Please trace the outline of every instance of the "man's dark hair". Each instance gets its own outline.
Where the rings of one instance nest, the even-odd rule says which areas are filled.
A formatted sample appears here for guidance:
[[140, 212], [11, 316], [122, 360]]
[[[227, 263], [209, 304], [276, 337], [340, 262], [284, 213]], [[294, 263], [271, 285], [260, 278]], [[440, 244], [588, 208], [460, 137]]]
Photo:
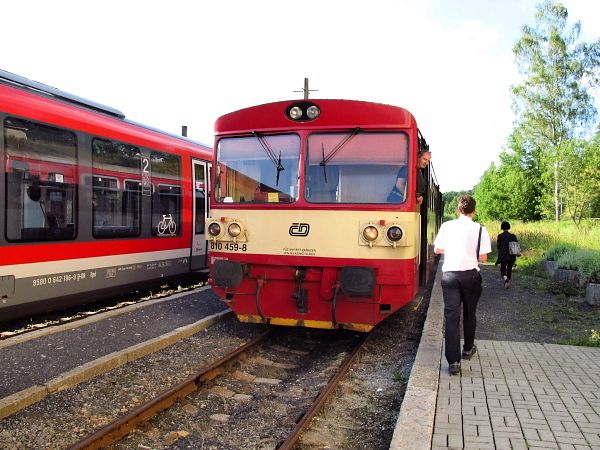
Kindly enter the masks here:
[[469, 195], [462, 195], [458, 200], [458, 204], [457, 209], [458, 213], [463, 214], [469, 214], [475, 211], [476, 203], [475, 199]]
[[509, 231], [511, 227], [509, 222], [504, 221], [504, 222], [501, 223], [501, 229], [507, 231], [508, 229]]

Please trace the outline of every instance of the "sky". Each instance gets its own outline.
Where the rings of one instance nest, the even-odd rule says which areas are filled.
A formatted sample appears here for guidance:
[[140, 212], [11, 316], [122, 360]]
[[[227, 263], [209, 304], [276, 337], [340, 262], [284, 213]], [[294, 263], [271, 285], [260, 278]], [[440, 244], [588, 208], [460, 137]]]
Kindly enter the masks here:
[[[304, 78], [309, 78], [311, 98], [347, 99], [379, 102], [403, 107], [412, 112], [431, 149], [434, 169], [443, 192], [471, 189], [491, 163], [496, 162], [513, 127], [510, 87], [520, 81], [512, 50], [524, 24], [533, 25], [536, 0], [305, 0], [298, 2], [283, 0], [172, 1], [105, 0], [101, 1], [61, 0], [25, 0], [2, 3], [2, 33], [5, 38], [0, 59], [0, 68], [65, 91], [121, 110], [129, 119], [179, 135], [184, 124], [190, 138], [212, 146], [214, 122], [220, 115], [257, 104], [301, 98]], [[572, 21], [580, 20], [583, 40], [590, 41], [600, 38], [600, 0], [563, 0]]]

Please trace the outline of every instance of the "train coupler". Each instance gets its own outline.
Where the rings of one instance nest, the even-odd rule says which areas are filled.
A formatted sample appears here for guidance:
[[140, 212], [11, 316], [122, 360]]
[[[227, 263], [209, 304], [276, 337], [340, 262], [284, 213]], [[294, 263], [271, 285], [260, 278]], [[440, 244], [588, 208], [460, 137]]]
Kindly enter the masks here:
[[296, 309], [299, 314], [306, 314], [308, 311], [308, 292], [306, 288], [297, 288], [292, 295], [296, 303]]

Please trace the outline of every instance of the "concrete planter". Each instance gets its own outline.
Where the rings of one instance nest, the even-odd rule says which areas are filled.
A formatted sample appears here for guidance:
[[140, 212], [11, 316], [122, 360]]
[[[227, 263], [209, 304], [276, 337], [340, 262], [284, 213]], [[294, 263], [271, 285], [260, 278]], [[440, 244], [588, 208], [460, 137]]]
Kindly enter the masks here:
[[541, 262], [545, 272], [548, 276], [553, 277], [555, 271], [557, 267], [557, 261], [542, 260]]
[[600, 305], [600, 284], [594, 283], [588, 283], [586, 289], [586, 302], [588, 305], [595, 306]]
[[575, 270], [561, 269], [556, 268], [554, 271], [553, 276], [553, 280], [558, 283], [567, 283], [571, 284], [575, 286], [579, 286], [579, 281], [580, 277], [579, 272]]

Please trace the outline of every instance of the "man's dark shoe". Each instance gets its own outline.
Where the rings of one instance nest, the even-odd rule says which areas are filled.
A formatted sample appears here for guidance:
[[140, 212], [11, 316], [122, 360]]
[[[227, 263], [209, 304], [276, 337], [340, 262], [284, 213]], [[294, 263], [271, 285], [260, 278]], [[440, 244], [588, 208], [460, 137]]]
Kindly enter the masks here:
[[475, 344], [474, 344], [470, 350], [463, 350], [462, 353], [462, 359], [465, 359], [470, 360], [475, 353], [477, 352], [477, 348]]
[[456, 362], [449, 365], [449, 371], [450, 375], [455, 375], [459, 374], [461, 369], [461, 365], [460, 362]]

